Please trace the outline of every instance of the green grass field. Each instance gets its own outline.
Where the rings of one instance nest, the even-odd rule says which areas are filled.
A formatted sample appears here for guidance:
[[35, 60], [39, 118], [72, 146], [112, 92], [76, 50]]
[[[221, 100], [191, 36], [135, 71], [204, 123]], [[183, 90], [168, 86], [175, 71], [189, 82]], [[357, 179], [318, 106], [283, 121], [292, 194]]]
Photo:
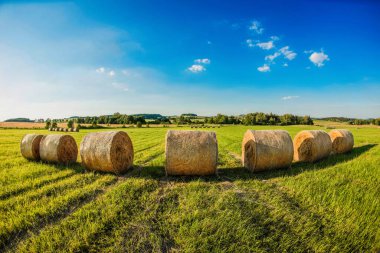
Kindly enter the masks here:
[[[208, 130], [217, 131], [219, 150], [219, 168], [217, 177], [165, 177], [164, 166], [165, 157], [164, 148], [166, 128], [121, 129], [128, 132], [134, 144], [135, 154], [134, 168], [123, 176], [101, 173], [86, 172], [78, 163], [69, 167], [27, 161], [20, 154], [19, 143], [25, 133], [49, 134], [46, 130], [32, 130], [0, 129], [0, 252], [193, 252], [374, 252], [380, 250], [380, 128], [350, 128], [355, 138], [355, 147], [351, 153], [333, 156], [314, 164], [296, 163], [289, 169], [252, 174], [240, 167], [241, 139], [246, 129], [286, 129], [294, 137], [297, 132], [304, 129], [322, 129], [328, 131], [322, 126], [259, 127], [231, 126]], [[84, 130], [79, 133], [70, 133], [79, 144], [85, 134], [97, 130]]]

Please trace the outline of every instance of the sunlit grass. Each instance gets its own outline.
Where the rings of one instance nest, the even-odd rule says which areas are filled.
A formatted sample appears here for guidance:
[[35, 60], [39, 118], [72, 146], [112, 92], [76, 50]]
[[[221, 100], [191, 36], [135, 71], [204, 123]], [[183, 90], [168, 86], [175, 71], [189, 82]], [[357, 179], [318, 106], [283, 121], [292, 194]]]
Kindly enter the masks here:
[[[166, 177], [164, 172], [165, 154], [165, 135], [168, 128], [129, 128], [120, 130], [128, 132], [134, 144], [135, 156], [135, 167], [121, 177], [103, 173], [86, 172], [80, 164], [64, 166], [28, 161], [21, 157], [18, 144], [24, 134], [33, 132], [48, 134], [47, 130], [34, 130], [0, 129], [0, 251], [29, 252], [78, 252], [97, 251], [118, 252], [122, 251], [137, 252], [183, 251], [188, 252], [236, 252], [303, 252], [307, 251], [324, 252], [353, 252], [374, 251], [380, 249], [380, 167], [380, 129], [349, 127], [355, 137], [355, 148], [351, 153], [333, 156], [314, 164], [294, 163], [292, 168], [252, 174], [240, 167], [241, 139], [246, 129], [286, 129], [293, 138], [298, 131], [306, 129], [320, 129], [328, 131], [324, 126], [273, 126], [231, 126], [204, 130], [217, 132], [219, 152], [218, 175], [207, 177]], [[79, 145], [84, 135], [98, 130], [84, 130], [78, 133], [71, 133]]]

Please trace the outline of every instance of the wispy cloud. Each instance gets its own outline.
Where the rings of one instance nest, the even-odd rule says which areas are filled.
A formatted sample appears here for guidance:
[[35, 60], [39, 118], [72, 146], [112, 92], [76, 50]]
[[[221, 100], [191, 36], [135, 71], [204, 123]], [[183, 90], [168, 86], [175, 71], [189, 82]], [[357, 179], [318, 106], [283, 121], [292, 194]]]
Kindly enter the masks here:
[[255, 42], [251, 39], [247, 39], [246, 42], [249, 48], [250, 47], [254, 47], [255, 46]]
[[277, 41], [279, 40], [279, 37], [277, 36], [271, 36], [270, 38], [272, 39], [270, 40]]
[[278, 52], [273, 53], [275, 54], [265, 56], [265, 60], [270, 61], [271, 62], [279, 56], [282, 55]]
[[126, 92], [130, 90], [129, 89], [127, 85], [123, 83], [117, 82], [113, 82], [112, 85], [114, 88], [121, 90]]
[[258, 34], [262, 34], [264, 30], [264, 28], [262, 28], [261, 23], [255, 20], [254, 21], [253, 20], [249, 26], [249, 30], [253, 31]]
[[250, 47], [256, 47], [256, 46], [264, 50], [269, 50], [275, 47], [274, 43], [275, 42], [271, 40], [267, 42], [265, 42], [255, 41], [251, 39], [247, 39], [246, 42], [249, 48]]
[[206, 69], [203, 65], [195, 64], [191, 66], [187, 69], [191, 72], [194, 73], [199, 73], [205, 71]]
[[100, 67], [95, 70], [95, 71], [100, 74], [106, 74], [111, 77], [115, 76], [116, 74], [116, 72], [115, 71], [111, 69], [107, 70], [108, 69], [104, 67]]
[[273, 41], [270, 41], [266, 42], [261, 42], [256, 44], [256, 46], [257, 46], [262, 49], [267, 50], [274, 48], [274, 44]]
[[261, 72], [269, 72], [270, 70], [270, 66], [266, 64], [264, 64], [264, 65], [257, 68], [258, 71]]
[[202, 58], [204, 59], [198, 59], [194, 60], [195, 63], [204, 64], [210, 64], [211, 63], [210, 59], [206, 58]]
[[299, 96], [285, 96], [280, 99], [284, 100], [289, 100], [299, 98]]
[[314, 52], [310, 55], [309, 60], [313, 63], [318, 67], [320, 67], [324, 66], [325, 61], [329, 61], [330, 60], [327, 54], [326, 54], [322, 51], [320, 52]]
[[100, 67], [96, 69], [96, 72], [99, 73], [104, 73], [105, 72], [105, 68], [104, 67]]
[[289, 49], [289, 46], [284, 46], [286, 47], [281, 48], [279, 51], [283, 54], [286, 59], [291, 60], [296, 59], [294, 58], [298, 55], [296, 53]]

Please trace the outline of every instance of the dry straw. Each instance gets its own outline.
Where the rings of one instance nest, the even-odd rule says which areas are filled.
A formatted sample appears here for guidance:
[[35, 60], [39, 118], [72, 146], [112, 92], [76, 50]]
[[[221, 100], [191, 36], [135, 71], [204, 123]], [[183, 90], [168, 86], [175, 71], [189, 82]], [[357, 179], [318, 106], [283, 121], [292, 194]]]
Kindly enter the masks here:
[[107, 132], [92, 133], [85, 136], [81, 144], [80, 149], [82, 163], [87, 169], [108, 172], [112, 172], [118, 174], [123, 173], [129, 169], [133, 164], [133, 160], [134, 154], [132, 142], [127, 133], [122, 131], [113, 131]]
[[329, 135], [331, 139], [332, 143], [332, 152], [336, 154], [345, 153], [351, 151], [354, 145], [354, 139], [353, 135], [350, 131], [343, 129], [337, 129], [329, 132]]
[[297, 161], [314, 162], [329, 156], [332, 150], [332, 144], [329, 136], [326, 132], [319, 130], [305, 130], [300, 132], [295, 136], [294, 141], [294, 160]]
[[166, 135], [166, 171], [167, 175], [208, 175], [215, 174], [217, 166], [218, 154], [218, 149], [217, 140], [215, 132], [197, 131], [185, 131], [169, 130]]
[[23, 138], [20, 144], [20, 148], [22, 156], [28, 159], [33, 160], [39, 160], [40, 158], [40, 154], [39, 149], [41, 140], [43, 137], [43, 135], [32, 134], [28, 134], [23, 137]]
[[78, 153], [78, 148], [76, 143], [73, 137], [69, 135], [47, 135], [42, 138], [40, 145], [40, 150], [39, 148], [41, 160], [48, 162], [65, 163], [63, 164], [76, 162], [77, 157]]
[[279, 168], [285, 168], [290, 167], [293, 159], [293, 145], [291, 137], [287, 131], [279, 130], [247, 130], [243, 138], [242, 145], [242, 160], [243, 166], [252, 171], [261, 171]]

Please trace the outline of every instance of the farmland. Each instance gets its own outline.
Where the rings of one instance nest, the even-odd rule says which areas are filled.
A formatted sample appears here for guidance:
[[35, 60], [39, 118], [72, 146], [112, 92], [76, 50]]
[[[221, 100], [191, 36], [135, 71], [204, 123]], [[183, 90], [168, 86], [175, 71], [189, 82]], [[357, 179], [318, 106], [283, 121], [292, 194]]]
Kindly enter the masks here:
[[[306, 129], [317, 129], [329, 131], [322, 122], [317, 126], [231, 126], [209, 129], [217, 133], [219, 152], [218, 175], [209, 177], [166, 177], [164, 169], [165, 157], [165, 135], [168, 128], [124, 128], [119, 130], [126, 131], [132, 139], [135, 152], [134, 167], [123, 176], [102, 173], [87, 172], [79, 163], [68, 166], [26, 161], [20, 154], [19, 143], [24, 134], [30, 133], [49, 134], [45, 129], [0, 129], [0, 251], [19, 252], [93, 252], [99, 251], [114, 252], [126, 251], [133, 252], [212, 252], [280, 252], [352, 252], [375, 251], [380, 249], [380, 129], [373, 127], [355, 127], [338, 125], [351, 130], [355, 138], [355, 147], [351, 153], [332, 156], [314, 164], [294, 163], [292, 168], [252, 174], [241, 168], [240, 154], [242, 136], [247, 129], [286, 129], [293, 138], [298, 131]], [[80, 143], [85, 134], [99, 130], [83, 130], [78, 133], [69, 133]]]

